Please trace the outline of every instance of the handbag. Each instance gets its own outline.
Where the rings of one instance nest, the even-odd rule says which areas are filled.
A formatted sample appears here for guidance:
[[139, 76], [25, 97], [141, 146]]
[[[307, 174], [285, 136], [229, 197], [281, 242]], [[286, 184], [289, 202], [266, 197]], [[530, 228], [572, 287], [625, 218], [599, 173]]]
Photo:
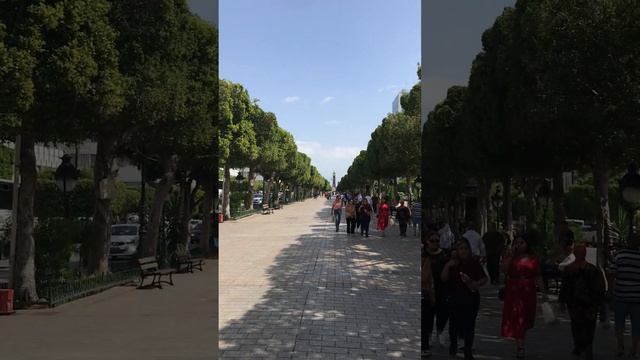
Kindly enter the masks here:
[[555, 323], [557, 319], [556, 318], [555, 314], [551, 305], [548, 301], [544, 301], [541, 305], [545, 324], [551, 324]]

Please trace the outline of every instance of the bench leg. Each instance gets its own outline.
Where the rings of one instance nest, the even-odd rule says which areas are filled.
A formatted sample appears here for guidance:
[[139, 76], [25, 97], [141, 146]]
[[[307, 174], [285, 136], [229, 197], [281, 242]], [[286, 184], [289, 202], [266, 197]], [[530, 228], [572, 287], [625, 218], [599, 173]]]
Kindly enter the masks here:
[[145, 276], [143, 275], [141, 275], [140, 282], [137, 288], [140, 289], [141, 289], [144, 281]]

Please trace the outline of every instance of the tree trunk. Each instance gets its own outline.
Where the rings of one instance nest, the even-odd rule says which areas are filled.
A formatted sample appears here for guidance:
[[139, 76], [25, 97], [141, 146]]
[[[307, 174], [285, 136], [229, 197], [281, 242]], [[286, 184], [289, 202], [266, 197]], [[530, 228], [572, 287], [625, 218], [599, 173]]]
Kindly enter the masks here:
[[163, 212], [164, 204], [168, 196], [175, 181], [175, 174], [177, 167], [177, 156], [172, 156], [169, 158], [162, 160], [163, 166], [163, 174], [156, 190], [150, 212], [150, 216], [148, 225], [148, 229], [143, 246], [142, 252], [144, 257], [156, 256], [157, 252], [159, 234], [161, 222], [164, 228], [163, 219]]
[[491, 184], [487, 179], [483, 178], [478, 181], [478, 189], [476, 221], [478, 228], [478, 230], [481, 235], [485, 234], [488, 230], [488, 224], [489, 220], [488, 216], [490, 186]]
[[564, 204], [564, 194], [563, 181], [562, 170], [559, 170], [553, 173], [553, 185], [552, 196], [554, 216], [554, 230], [555, 238], [557, 239], [559, 235], [561, 223], [566, 220], [566, 214]]
[[254, 189], [255, 175], [255, 171], [253, 167], [249, 167], [249, 171], [247, 180], [248, 184], [248, 191], [247, 195], [245, 199], [245, 209], [249, 210], [253, 209], [253, 199]]
[[115, 140], [115, 136], [110, 134], [104, 135], [98, 137], [96, 158], [94, 168], [94, 190], [93, 237], [88, 259], [88, 270], [90, 274], [102, 275], [109, 272], [109, 266], [108, 261], [111, 235], [112, 215], [112, 199], [108, 198], [104, 199], [101, 193], [100, 184], [106, 178], [110, 184], [114, 181], [112, 170], [114, 156]]
[[210, 181], [206, 180], [203, 185], [204, 189], [204, 198], [202, 203], [203, 223], [203, 228], [200, 246], [205, 256], [208, 256], [211, 250], [210, 248], [211, 226], [212, 224], [211, 213], [213, 206], [213, 202], [214, 186]]
[[224, 165], [224, 170], [223, 195], [222, 209], [224, 218], [228, 220], [231, 216], [230, 211], [230, 204], [231, 180], [230, 169], [228, 165]]
[[598, 152], [594, 158], [594, 162], [592, 166], [597, 205], [599, 210], [597, 214], [597, 240], [599, 247], [603, 247], [603, 249], [608, 249], [612, 244], [610, 243], [609, 230], [608, 232], [610, 221], [609, 212], [608, 185], [609, 187], [610, 170], [608, 164], [601, 152]]
[[527, 218], [527, 228], [529, 228], [536, 220], [537, 209], [538, 207], [536, 203], [536, 189], [539, 182], [537, 178], [532, 177], [528, 177], [524, 179], [523, 190], [527, 204], [526, 214]]
[[19, 193], [13, 195], [18, 197], [18, 214], [15, 253], [14, 280], [15, 297], [17, 301], [26, 306], [35, 303], [39, 300], [36, 287], [35, 266], [35, 242], [33, 237], [34, 223], [34, 202], [37, 178], [36, 161], [34, 146], [35, 146], [34, 138], [26, 132], [22, 136], [20, 149], [15, 149], [15, 151], [20, 151], [20, 171], [21, 181]]
[[512, 187], [511, 176], [505, 177], [503, 186], [504, 190], [504, 208], [505, 230], [512, 236], [513, 234], [513, 204], [511, 191]]
[[188, 250], [190, 239], [189, 222], [191, 218], [192, 212], [191, 192], [190, 187], [191, 185], [190, 180], [182, 183], [180, 188], [182, 200], [181, 199], [180, 218], [180, 227], [178, 243], [184, 245]]
[[410, 174], [406, 176], [407, 186], [408, 184], [409, 199], [413, 201], [413, 196], [411, 180]]

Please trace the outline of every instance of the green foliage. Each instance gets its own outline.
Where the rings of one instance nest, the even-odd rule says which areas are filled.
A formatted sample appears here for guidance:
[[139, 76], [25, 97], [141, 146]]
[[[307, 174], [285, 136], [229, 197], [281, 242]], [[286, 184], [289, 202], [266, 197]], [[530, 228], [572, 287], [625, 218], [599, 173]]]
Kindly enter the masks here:
[[13, 165], [14, 151], [11, 149], [4, 146], [0, 144], [0, 179], [8, 179], [12, 178], [13, 174]]
[[74, 244], [80, 244], [88, 237], [90, 224], [88, 221], [68, 220], [57, 218], [40, 219], [34, 231], [34, 238], [36, 246], [36, 278], [38, 281], [68, 278], [70, 273], [69, 263], [70, 257], [73, 251]]

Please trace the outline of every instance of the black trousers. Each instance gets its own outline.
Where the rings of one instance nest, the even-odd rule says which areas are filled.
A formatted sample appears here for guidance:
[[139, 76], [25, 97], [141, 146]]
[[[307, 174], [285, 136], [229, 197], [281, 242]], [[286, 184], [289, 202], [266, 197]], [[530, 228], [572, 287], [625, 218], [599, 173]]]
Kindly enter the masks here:
[[500, 271], [499, 266], [500, 268], [500, 255], [498, 254], [487, 254], [487, 270], [489, 274], [492, 285], [493, 284], [499, 283]]
[[360, 222], [360, 229], [361, 235], [366, 234], [368, 237], [370, 221], [370, 217], [361, 217]]
[[355, 233], [356, 221], [356, 219], [354, 218], [348, 218], [346, 219], [347, 223], [347, 233]]
[[400, 233], [401, 236], [406, 236], [408, 223], [399, 223]]
[[426, 350], [430, 349], [430, 337], [433, 331], [434, 323], [434, 317], [435, 319], [436, 331], [439, 333], [443, 332], [449, 318], [449, 309], [444, 296], [436, 296], [435, 304], [432, 304], [431, 301], [423, 296], [421, 309], [422, 311], [421, 318], [422, 340], [422, 349]]
[[465, 340], [464, 349], [465, 357], [469, 357], [472, 353], [473, 343], [475, 335], [475, 329], [476, 321], [479, 309], [480, 299], [479, 295], [476, 293], [472, 295], [453, 296], [450, 300], [450, 321], [449, 326], [451, 347], [457, 349], [457, 341], [459, 337]]
[[588, 356], [592, 355], [592, 349], [596, 324], [597, 314], [598, 310], [594, 307], [590, 309], [582, 307], [574, 307], [568, 306], [569, 314], [571, 321], [571, 327], [574, 344], [574, 348], [581, 353], [584, 353]]

